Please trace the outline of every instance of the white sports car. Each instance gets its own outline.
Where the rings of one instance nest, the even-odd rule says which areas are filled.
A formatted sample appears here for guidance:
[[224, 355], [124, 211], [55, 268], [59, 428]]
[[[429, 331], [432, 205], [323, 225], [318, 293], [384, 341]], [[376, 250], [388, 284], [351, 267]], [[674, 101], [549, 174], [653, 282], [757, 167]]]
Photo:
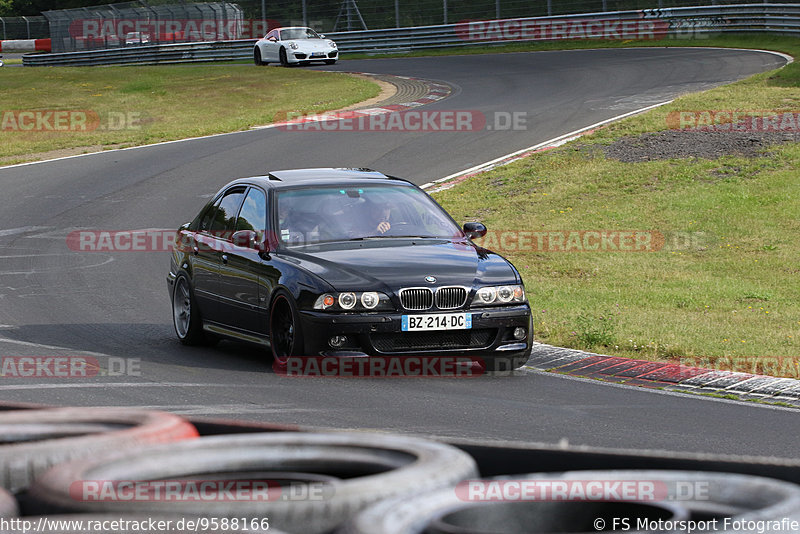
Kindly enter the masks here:
[[322, 61], [330, 65], [336, 63], [338, 56], [338, 51], [336, 43], [315, 32], [312, 28], [302, 27], [284, 27], [271, 30], [267, 35], [256, 42], [254, 49], [254, 61], [256, 65], [265, 65], [269, 63], [279, 63], [284, 66], [288, 66], [292, 64], [308, 64], [312, 61]]

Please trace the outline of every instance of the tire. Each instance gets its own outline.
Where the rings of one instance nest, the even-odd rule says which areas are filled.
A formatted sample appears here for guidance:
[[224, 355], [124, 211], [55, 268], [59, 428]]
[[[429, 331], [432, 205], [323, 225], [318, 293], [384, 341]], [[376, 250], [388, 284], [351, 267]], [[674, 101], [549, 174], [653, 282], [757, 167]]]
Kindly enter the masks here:
[[279, 58], [281, 66], [285, 67], [289, 67], [290, 66], [287, 58], [286, 48], [281, 48], [279, 52]]
[[286, 291], [280, 290], [273, 299], [270, 309], [269, 322], [269, 336], [273, 363], [280, 367], [285, 366], [290, 356], [304, 356], [304, 342], [299, 313], [293, 298]]
[[257, 45], [254, 49], [254, 64], [257, 66], [263, 66], [268, 64], [262, 60], [261, 52]]
[[15, 498], [7, 491], [1, 488], [0, 489], [0, 518], [18, 517], [19, 511]]
[[328, 65], [333, 65], [335, 64], [337, 60], [335, 59], [327, 59], [329, 60], [325, 60], [325, 64]]
[[[268, 517], [272, 526], [291, 532], [315, 534], [332, 531], [357, 511], [379, 500], [396, 496], [407, 496], [439, 488], [451, 487], [457, 482], [477, 475], [476, 463], [468, 454], [452, 446], [411, 437], [363, 433], [330, 433], [272, 432], [211, 437], [165, 446], [145, 448], [93, 459], [86, 459], [57, 466], [38, 479], [28, 492], [31, 512], [39, 514], [86, 512], [95, 513], [168, 513], [186, 516], [199, 515], [214, 517]], [[70, 488], [74, 481], [189, 480], [196, 482], [207, 480], [265, 480], [268, 473], [276, 479], [287, 471], [320, 485], [313, 498], [286, 500], [285, 495], [267, 500], [250, 499], [235, 501], [219, 499], [155, 501], [151, 500], [84, 500], [72, 498]], [[320, 478], [333, 476], [339, 479], [332, 483], [319, 482]]]
[[173, 324], [176, 335], [182, 344], [191, 346], [203, 344], [207, 342], [202, 326], [202, 319], [191, 284], [188, 278], [183, 272], [176, 277], [173, 288], [172, 300]]
[[99, 454], [120, 449], [136, 448], [146, 444], [163, 443], [194, 438], [198, 436], [196, 428], [178, 416], [164, 412], [109, 408], [60, 408], [56, 409], [26, 410], [0, 412], [0, 435], [4, 437], [0, 450], [0, 486], [14, 492], [25, 489], [40, 474], [52, 466], [70, 460]]
[[[800, 506], [800, 486], [781, 481], [755, 476], [709, 472], [608, 470], [604, 471], [577, 471], [561, 473], [537, 473], [505, 476], [487, 479], [498, 483], [504, 480], [541, 482], [550, 487], [558, 480], [570, 480], [582, 483], [593, 481], [610, 481], [617, 484], [624, 481], [639, 481], [650, 485], [653, 498], [640, 501], [587, 499], [571, 501], [544, 499], [504, 502], [469, 500], [467, 484], [426, 493], [403, 499], [395, 498], [372, 505], [351, 518], [337, 534], [418, 534], [424, 532], [437, 532], [478, 534], [501, 531], [507, 533], [550, 532], [575, 533], [596, 531], [592, 521], [599, 517], [608, 518], [630, 518], [630, 525], [637, 525], [636, 517], [704, 520], [726, 516], [751, 520], [767, 520], [794, 516]], [[696, 492], [695, 498], [686, 497], [687, 487]]]

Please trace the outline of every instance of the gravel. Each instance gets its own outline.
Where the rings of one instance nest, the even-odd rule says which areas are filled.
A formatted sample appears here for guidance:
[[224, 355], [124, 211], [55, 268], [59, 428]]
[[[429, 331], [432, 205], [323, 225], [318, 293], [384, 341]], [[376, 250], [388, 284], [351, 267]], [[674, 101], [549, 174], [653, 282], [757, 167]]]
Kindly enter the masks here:
[[789, 142], [800, 142], [800, 132], [784, 131], [753, 132], [735, 131], [667, 130], [634, 137], [624, 137], [603, 148], [606, 156], [625, 162], [636, 162], [665, 159], [687, 158], [692, 157], [699, 158], [714, 159], [727, 155], [735, 155], [749, 157], [763, 156], [763, 151], [773, 145]]

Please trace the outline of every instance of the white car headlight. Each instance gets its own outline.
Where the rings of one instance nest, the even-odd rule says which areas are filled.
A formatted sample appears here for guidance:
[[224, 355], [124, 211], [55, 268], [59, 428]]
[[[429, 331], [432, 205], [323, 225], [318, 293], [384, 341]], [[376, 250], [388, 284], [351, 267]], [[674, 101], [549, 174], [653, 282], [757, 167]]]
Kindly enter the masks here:
[[525, 302], [525, 297], [523, 285], [504, 285], [502, 286], [486, 286], [479, 288], [472, 302], [472, 306], [499, 305], [520, 303]]
[[330, 47], [334, 48], [338, 48], [337, 47], [336, 43], [330, 40], [328, 40], [327, 43]]
[[292, 50], [296, 50], [298, 49], [298, 45], [296, 43], [292, 42], [290, 44], [289, 42], [289, 46]]

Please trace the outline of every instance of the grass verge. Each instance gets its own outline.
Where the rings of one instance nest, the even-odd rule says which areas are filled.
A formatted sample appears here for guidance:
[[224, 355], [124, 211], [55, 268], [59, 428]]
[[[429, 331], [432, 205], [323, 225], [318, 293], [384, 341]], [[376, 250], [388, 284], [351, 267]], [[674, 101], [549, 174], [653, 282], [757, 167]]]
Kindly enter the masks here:
[[[521, 250], [502, 251], [521, 270], [534, 311], [536, 336], [541, 342], [622, 356], [800, 378], [800, 264], [800, 242], [796, 238], [800, 229], [800, 143], [773, 146], [756, 158], [725, 156], [718, 159], [686, 158], [625, 163], [606, 157], [603, 148], [621, 138], [668, 128], [668, 113], [686, 110], [800, 110], [800, 64], [795, 63], [779, 71], [761, 74], [737, 83], [677, 99], [674, 103], [608, 126], [569, 144], [473, 177], [453, 188], [433, 195], [458, 220], [483, 220], [491, 230], [558, 232], [597, 230], [646, 230], [664, 235], [664, 246], [654, 252], [547, 252], [534, 245]], [[800, 39], [726, 38], [728, 46], [766, 48], [800, 56]]]
[[[289, 112], [311, 113], [340, 108], [377, 96], [379, 87], [370, 81], [345, 74], [316, 72], [298, 69], [262, 68], [245, 68], [236, 65], [196, 66], [105, 67], [3, 68], [0, 72], [3, 81], [2, 124], [0, 131], [0, 164], [7, 164], [38, 159], [54, 151], [92, 146], [92, 151], [108, 147], [124, 147], [239, 130], [270, 123]], [[69, 110], [73, 112], [61, 125], [56, 124], [56, 115], [43, 115], [54, 110]], [[39, 122], [15, 113], [20, 111], [42, 112]], [[60, 130], [47, 130], [48, 125]]]

